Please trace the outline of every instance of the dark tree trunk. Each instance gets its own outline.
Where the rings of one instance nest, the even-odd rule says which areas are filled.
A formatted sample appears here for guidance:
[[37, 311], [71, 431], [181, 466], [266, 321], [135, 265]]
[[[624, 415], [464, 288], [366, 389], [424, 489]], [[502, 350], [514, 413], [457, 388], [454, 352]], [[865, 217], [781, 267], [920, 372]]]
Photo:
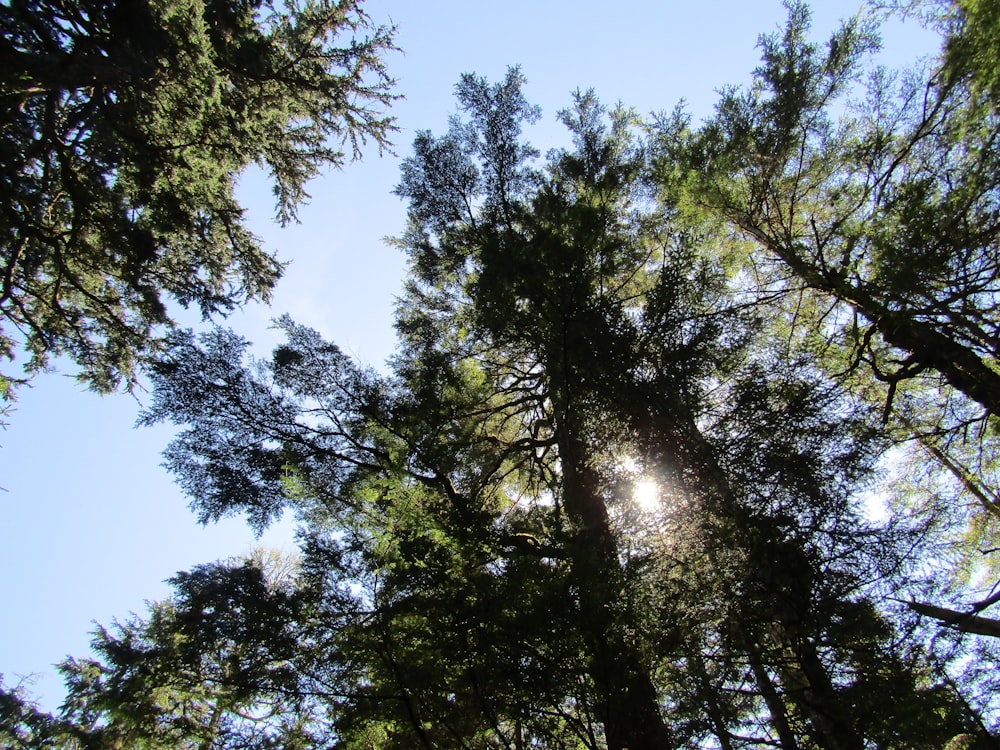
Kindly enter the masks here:
[[778, 692], [762, 661], [758, 648], [753, 643], [745, 642], [745, 648], [754, 678], [770, 714], [771, 723], [778, 736], [781, 747], [785, 750], [798, 750], [798, 743], [789, 721], [784, 700]]
[[553, 395], [557, 443], [563, 480], [563, 504], [568, 517], [577, 525], [570, 555], [573, 577], [578, 591], [581, 630], [589, 646], [590, 675], [598, 691], [599, 715], [604, 727], [609, 750], [660, 750], [676, 746], [662, 715], [657, 693], [646, 666], [633, 644], [629, 643], [622, 627], [624, 587], [617, 543], [611, 529], [606, 504], [600, 492], [599, 477], [590, 464], [590, 452], [580, 426], [583, 421], [574, 413], [572, 400], [567, 397], [563, 369], [560, 363], [549, 371], [556, 374]]
[[828, 294], [851, 306], [859, 313], [872, 322], [887, 343], [911, 354], [911, 366], [938, 371], [951, 386], [978, 403], [991, 415], [1000, 415], [1000, 375], [986, 364], [978, 354], [935, 328], [932, 324], [917, 320], [904, 312], [890, 310], [867, 290], [835, 273], [817, 268], [798, 254], [797, 250], [773, 238], [747, 216], [737, 222], [742, 229], [763, 244], [782, 261], [809, 287]]

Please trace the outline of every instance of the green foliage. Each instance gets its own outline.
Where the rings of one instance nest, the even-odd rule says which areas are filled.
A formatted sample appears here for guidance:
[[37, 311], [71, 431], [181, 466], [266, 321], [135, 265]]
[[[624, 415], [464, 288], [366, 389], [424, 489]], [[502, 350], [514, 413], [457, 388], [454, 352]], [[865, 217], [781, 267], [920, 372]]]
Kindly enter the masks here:
[[266, 567], [267, 558], [200, 567], [170, 580], [176, 592], [172, 599], [152, 606], [146, 620], [135, 618], [111, 629], [99, 628], [91, 645], [98, 659], [68, 660], [60, 666], [69, 691], [59, 717], [64, 730], [83, 747], [187, 748], [206, 747], [220, 748], [323, 747], [323, 739], [310, 733], [322, 725], [309, 698], [298, 694], [297, 660], [309, 650], [297, 639], [308, 620], [307, 593], [295, 591], [295, 577], [280, 577]]
[[786, 33], [761, 39], [764, 60], [751, 87], [725, 91], [712, 118], [696, 129], [682, 111], [661, 119], [656, 128], [656, 172], [662, 198], [689, 222], [743, 242], [732, 243], [735, 280], [748, 303], [770, 311], [791, 349], [805, 352], [849, 390], [882, 411], [882, 420], [896, 439], [921, 445], [921, 460], [936, 462], [938, 487], [949, 485], [980, 506], [961, 535], [988, 539], [996, 527], [994, 416], [1000, 412], [1000, 376], [997, 371], [998, 293], [998, 167], [996, 98], [985, 90], [983, 81], [993, 79], [989, 62], [968, 50], [990, 43], [995, 3], [958, 3], [956, 15], [937, 9], [946, 37], [943, 59], [900, 76], [865, 63], [878, 40], [868, 20], [849, 20], [823, 47], [809, 40], [809, 13], [803, 4], [792, 4]]
[[0, 313], [5, 330], [0, 345], [6, 355], [16, 347], [28, 352], [27, 374], [44, 368], [52, 355], [67, 354], [79, 367], [79, 378], [100, 392], [133, 383], [137, 367], [162, 348], [164, 330], [171, 328], [170, 303], [197, 307], [204, 317], [227, 312], [245, 300], [266, 300], [282, 268], [247, 229], [233, 193], [236, 178], [254, 163], [270, 172], [280, 221], [293, 221], [307, 181], [326, 165], [340, 166], [370, 139], [382, 148], [393, 125], [381, 110], [393, 99], [382, 58], [392, 47], [391, 30], [372, 26], [357, 1], [312, 0], [283, 4], [218, 0], [146, 0], [134, 3], [74, 2], [5, 3], [0, 9], [0, 103], [3, 125], [0, 141], [0, 201], [3, 211]]
[[[312, 596], [306, 652], [297, 661], [298, 695], [323, 695], [338, 746], [682, 747], [710, 744], [737, 748], [775, 742], [802, 747], [936, 747], [974, 726], [950, 688], [928, 675], [920, 649], [899, 654], [888, 615], [875, 604], [887, 592], [896, 593], [915, 538], [864, 522], [857, 497], [872, 481], [872, 464], [886, 444], [863, 405], [828, 380], [808, 353], [790, 353], [782, 321], [768, 321], [746, 298], [715, 224], [657, 203], [650, 150], [631, 112], [604, 109], [592, 94], [581, 93], [562, 116], [574, 145], [539, 159], [519, 133], [538, 113], [522, 96], [523, 79], [515, 69], [498, 85], [467, 75], [457, 89], [460, 112], [443, 136], [420, 133], [396, 191], [410, 202], [410, 225], [398, 244], [410, 254], [412, 273], [397, 314], [401, 344], [388, 377], [362, 370], [316, 333], [283, 319], [287, 339], [268, 361], [246, 361], [245, 342], [230, 332], [175, 337], [170, 355], [154, 370], [155, 397], [146, 421], [169, 419], [183, 428], [166, 457], [205, 518], [245, 511], [256, 526], [291, 506], [303, 522], [303, 572]], [[656, 479], [664, 504], [645, 518], [631, 499], [636, 470]]]
[[65, 738], [63, 730], [58, 721], [50, 715], [42, 713], [31, 701], [25, 689], [20, 686], [6, 688], [0, 680], [0, 740], [5, 748], [12, 750], [38, 750], [59, 747], [60, 738]]
[[945, 58], [947, 74], [954, 80], [971, 79], [973, 86], [978, 92], [988, 94], [995, 102], [1000, 96], [1000, 22], [1000, 5], [994, 0], [956, 0], [951, 5], [957, 16], [957, 28], [948, 39]]
[[[443, 135], [419, 132], [396, 191], [409, 205], [409, 224], [399, 243], [412, 267], [396, 318], [401, 344], [386, 376], [360, 367], [318, 333], [283, 317], [284, 341], [266, 361], [247, 357], [247, 342], [228, 330], [170, 335], [169, 350], [151, 370], [155, 396], [143, 422], [170, 421], [181, 428], [165, 457], [204, 521], [242, 512], [258, 530], [287, 508], [300, 519], [301, 562], [279, 576], [261, 560], [201, 567], [173, 579], [176, 594], [142, 619], [97, 632], [97, 659], [64, 664], [71, 695], [58, 721], [88, 741], [134, 746], [531, 747], [651, 750], [665, 747], [924, 748], [993, 746], [995, 655], [928, 638], [898, 601], [927, 585], [929, 561], [952, 532], [934, 502], [952, 491], [988, 494], [992, 454], [951, 444], [989, 400], [992, 365], [994, 151], [973, 107], [931, 79], [907, 84], [898, 99], [881, 73], [864, 89], [862, 61], [877, 39], [868, 24], [852, 20], [823, 48], [809, 41], [806, 7], [792, 3], [785, 33], [762, 39], [763, 61], [753, 88], [724, 92], [716, 117], [695, 130], [681, 111], [647, 129], [627, 109], [608, 110], [583, 91], [560, 116], [572, 144], [541, 157], [521, 134], [541, 114], [527, 100], [516, 68], [498, 83], [464, 75], [456, 90], [460, 109]], [[865, 518], [863, 496], [876, 486], [876, 461], [906, 432], [944, 465], [958, 458], [947, 484], [935, 473], [923, 489], [929, 510], [876, 523]], [[657, 504], [639, 508], [634, 488], [655, 482]], [[867, 109], [834, 110], [843, 96], [865, 92]], [[35, 716], [20, 703], [15, 712], [25, 737]]]

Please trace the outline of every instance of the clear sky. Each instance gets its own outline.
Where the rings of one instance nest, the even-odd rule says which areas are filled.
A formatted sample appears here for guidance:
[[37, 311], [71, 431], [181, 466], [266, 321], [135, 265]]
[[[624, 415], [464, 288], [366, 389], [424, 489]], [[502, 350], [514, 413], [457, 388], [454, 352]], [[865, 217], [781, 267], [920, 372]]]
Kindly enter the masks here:
[[[643, 114], [672, 109], [682, 97], [697, 118], [709, 114], [721, 86], [745, 83], [758, 61], [757, 36], [778, 30], [786, 15], [779, 0], [622, 0], [615, 4], [593, 0], [368, 0], [367, 11], [378, 22], [397, 24], [399, 52], [387, 60], [404, 98], [393, 108], [399, 124], [394, 155], [375, 155], [311, 183], [312, 202], [300, 211], [301, 224], [281, 230], [273, 223], [269, 189], [259, 176], [247, 175], [240, 189], [255, 231], [291, 266], [278, 286], [271, 308], [253, 306], [231, 317], [227, 324], [254, 342], [262, 355], [277, 341], [268, 321], [284, 313], [315, 328], [365, 363], [380, 366], [393, 351], [392, 307], [405, 269], [404, 260], [382, 240], [403, 231], [406, 207], [391, 192], [416, 130], [443, 131], [454, 108], [453, 86], [464, 71], [500, 80], [509, 65], [519, 65], [527, 79], [526, 96], [543, 108], [543, 121], [528, 134], [542, 150], [563, 143], [555, 113], [570, 104], [572, 90], [593, 88], [608, 105], [619, 102]], [[106, 624], [144, 611], [144, 602], [167, 596], [166, 578], [193, 565], [246, 552], [255, 543], [292, 549], [293, 522], [288, 518], [257, 543], [240, 518], [201, 528], [161, 463], [160, 453], [173, 433], [169, 427], [132, 429], [145, 395], [99, 397], [77, 387], [66, 369], [39, 377], [21, 394], [0, 441], [0, 667], [8, 686], [28, 676], [45, 709], [56, 709], [63, 692], [50, 666], [68, 655], [85, 656], [94, 621]], [[886, 32], [884, 60], [895, 66], [933, 49], [934, 39], [913, 24]], [[841, 18], [857, 12], [859, 3], [824, 0], [814, 3], [814, 32], [822, 40]]]

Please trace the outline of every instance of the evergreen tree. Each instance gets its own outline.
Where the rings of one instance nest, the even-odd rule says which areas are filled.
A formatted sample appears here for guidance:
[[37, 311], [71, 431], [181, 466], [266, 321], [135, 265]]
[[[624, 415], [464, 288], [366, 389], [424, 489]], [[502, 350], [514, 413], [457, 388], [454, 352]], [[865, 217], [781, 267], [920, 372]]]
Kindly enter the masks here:
[[137, 366], [161, 348], [163, 331], [172, 324], [168, 303], [197, 307], [204, 316], [226, 313], [245, 300], [266, 300], [282, 268], [248, 230], [233, 191], [236, 178], [254, 163], [270, 172], [281, 222], [293, 220], [307, 181], [326, 165], [340, 166], [370, 138], [382, 147], [392, 126], [382, 109], [393, 99], [382, 59], [392, 47], [391, 30], [371, 25], [357, 1], [315, 0], [278, 4], [263, 0], [145, 0], [141, 2], [21, 0], [0, 5], [0, 200], [2, 215], [0, 282], [0, 353], [10, 358], [20, 348], [31, 356], [24, 366], [27, 374], [43, 369], [52, 355], [68, 355], [79, 367], [79, 378], [99, 392], [133, 384]]
[[[240, 512], [259, 530], [288, 508], [300, 519], [302, 558], [282, 577], [261, 560], [206, 566], [174, 578], [175, 595], [139, 619], [96, 633], [97, 658], [63, 665], [71, 695], [58, 718], [41, 715], [16, 691], [3, 692], [4, 738], [94, 747], [648, 748], [689, 747], [813, 749], [996, 747], [979, 699], [995, 686], [991, 652], [923, 647], [911, 613], [889, 601], [910, 591], [943, 527], [939, 474], [922, 489], [937, 502], [926, 518], [877, 525], [864, 519], [861, 495], [874, 486], [873, 464], [901, 434], [912, 434], [950, 473], [955, 488], [989, 505], [991, 443], [960, 445], [961, 428], [991, 420], [992, 366], [992, 103], [962, 69], [893, 97], [883, 76], [869, 88], [869, 118], [831, 113], [838, 95], [856, 89], [861, 57], [875, 37], [856, 21], [840, 30], [824, 53], [806, 40], [807, 12], [794, 4], [784, 36], [765, 39], [757, 86], [724, 94], [716, 117], [697, 130], [680, 113], [647, 132], [627, 109], [607, 110], [588, 92], [560, 115], [573, 143], [541, 157], [520, 132], [541, 115], [526, 99], [518, 70], [496, 84], [465, 75], [457, 87], [459, 110], [444, 135], [419, 132], [396, 191], [409, 205], [409, 226], [397, 242], [410, 258], [410, 275], [396, 315], [400, 346], [385, 376], [357, 365], [318, 333], [283, 317], [285, 340], [266, 361], [248, 356], [249, 343], [230, 331], [174, 332], [153, 371], [154, 397], [144, 422], [167, 420], [183, 427], [165, 456], [204, 522]], [[947, 672], [950, 660], [970, 665], [961, 681]]]
[[694, 129], [683, 111], [662, 119], [659, 127], [660, 181], [666, 199], [691, 216], [721, 222], [748, 244], [742, 263], [748, 295], [781, 308], [796, 340], [803, 341], [858, 392], [882, 403], [883, 419], [907, 437], [914, 436], [962, 482], [989, 513], [997, 514], [991, 440], [970, 452], [964, 439], [973, 429], [987, 432], [987, 423], [1000, 407], [1000, 376], [996, 373], [998, 178], [996, 100], [980, 83], [987, 74], [982, 57], [966, 50], [988, 45], [989, 32], [980, 25], [994, 3], [969, 3], [968, 22], [947, 40], [943, 61], [899, 77], [864, 63], [879, 42], [874, 26], [860, 18], [846, 23], [823, 47], [808, 40], [809, 12], [803, 3], [793, 3], [784, 34], [762, 37], [763, 61], [750, 88], [726, 90], [712, 119]]
[[[155, 400], [146, 420], [168, 419], [186, 426], [168, 452], [168, 460], [205, 520], [243, 510], [258, 527], [290, 505], [305, 523], [303, 566], [315, 584], [356, 596], [355, 609], [318, 617], [324, 648], [312, 671], [334, 707], [333, 738], [340, 746], [662, 748], [712, 744], [733, 748], [775, 743], [787, 748], [939, 747], [963, 731], [982, 732], [950, 689], [926, 670], [919, 650], [900, 655], [891, 626], [874, 601], [901, 557], [892, 537], [862, 521], [857, 500], [881, 444], [857, 408], [804, 357], [788, 357], [766, 322], [742, 303], [714, 234], [677, 220], [655, 200], [645, 146], [628, 111], [608, 112], [588, 93], [560, 116], [574, 138], [572, 149], [550, 152], [541, 170], [519, 130], [539, 114], [523, 97], [521, 76], [514, 70], [498, 85], [466, 75], [457, 88], [460, 110], [446, 135], [419, 134], [397, 190], [410, 203], [410, 226], [398, 243], [410, 254], [412, 274], [397, 317], [402, 344], [387, 378], [360, 368], [315, 332], [283, 319], [287, 340], [267, 362], [245, 363], [246, 342], [229, 332], [174, 336], [172, 352], [155, 370]], [[658, 483], [659, 507], [650, 517], [636, 509], [633, 493], [640, 475]]]
[[[926, 13], [945, 33], [940, 57], [899, 76], [867, 62], [880, 41], [870, 19], [853, 18], [822, 46], [809, 39], [809, 11], [803, 3], [792, 3], [785, 32], [761, 38], [763, 61], [750, 88], [725, 90], [712, 117], [696, 128], [680, 109], [656, 125], [657, 176], [662, 198], [694, 225], [714, 227], [730, 248], [743, 247], [735, 263], [746, 303], [769, 308], [783, 327], [790, 351], [809, 351], [822, 368], [859, 397], [881, 409], [882, 421], [896, 442], [895, 460], [911, 465], [905, 480], [895, 485], [897, 507], [935, 529], [938, 546], [932, 556], [949, 561], [949, 586], [936, 593], [972, 617], [998, 577], [996, 549], [1000, 517], [996, 428], [1000, 389], [997, 361], [1000, 202], [997, 98], [988, 50], [995, 41], [996, 2], [896, 3]], [[968, 591], [983, 584], [986, 595]]]

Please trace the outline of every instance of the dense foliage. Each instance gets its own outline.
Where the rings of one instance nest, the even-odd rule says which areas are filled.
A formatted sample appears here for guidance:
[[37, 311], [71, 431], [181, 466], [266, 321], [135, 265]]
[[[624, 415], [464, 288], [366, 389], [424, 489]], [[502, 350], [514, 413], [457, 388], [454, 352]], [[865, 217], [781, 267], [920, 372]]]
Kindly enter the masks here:
[[[154, 398], [144, 422], [171, 421], [182, 428], [165, 457], [204, 522], [240, 512], [258, 529], [289, 508], [301, 522], [299, 557], [220, 562], [177, 576], [174, 596], [142, 618], [97, 631], [94, 659], [65, 662], [68, 701], [56, 717], [40, 713], [17, 689], [0, 692], [0, 738], [14, 746], [68, 747], [661, 748], [996, 748], [997, 652], [988, 610], [1000, 597], [969, 593], [993, 581], [997, 517], [994, 473], [998, 120], [994, 98], [953, 50], [978, 27], [953, 24], [942, 65], [897, 81], [865, 67], [875, 30], [851, 21], [823, 48], [808, 41], [808, 12], [793, 4], [784, 34], [762, 41], [764, 61], [751, 88], [724, 92], [715, 116], [697, 127], [680, 111], [650, 124], [581, 92], [560, 116], [571, 144], [542, 156], [521, 134], [538, 117], [516, 68], [498, 83], [464, 75], [456, 89], [459, 109], [445, 134], [418, 133], [396, 192], [409, 204], [409, 225], [397, 242], [411, 262], [397, 314], [399, 349], [384, 375], [354, 362], [318, 332], [281, 318], [285, 341], [261, 361], [233, 331], [175, 332], [153, 372]], [[887, 520], [873, 520], [867, 500], [874, 489], [890, 500]], [[880, 484], [879, 461], [889, 453], [896, 476]]]
[[282, 266], [247, 229], [233, 191], [236, 178], [254, 163], [270, 172], [281, 222], [293, 219], [306, 182], [326, 165], [341, 166], [368, 138], [383, 146], [391, 124], [383, 110], [392, 97], [382, 58], [392, 45], [390, 30], [372, 27], [356, 0], [273, 3], [268, 0], [151, 0], [135, 2], [41, 0], [0, 4], [0, 205], [3, 209], [0, 236], [0, 353], [10, 358], [19, 349], [31, 355], [23, 367], [28, 374], [44, 368], [52, 355], [67, 354], [79, 367], [79, 378], [100, 392], [133, 382], [138, 365], [161, 346], [163, 330], [171, 325], [170, 303], [197, 307], [204, 316], [227, 312], [244, 300], [266, 300]]
[[[865, 65], [865, 56], [879, 44], [874, 26], [857, 21], [847, 24], [824, 46], [808, 40], [808, 10], [793, 6], [785, 33], [762, 38], [763, 62], [751, 87], [724, 92], [714, 117], [695, 128], [682, 110], [660, 120], [656, 127], [656, 171], [662, 197], [696, 226], [715, 221], [728, 248], [740, 247], [737, 260], [744, 298], [759, 309], [769, 309], [793, 349], [810, 353], [829, 375], [879, 409], [888, 431], [905, 445], [915, 463], [936, 467], [925, 481], [913, 481], [926, 471], [911, 467], [907, 492], [966, 532], [969, 549], [995, 549], [999, 508], [996, 433], [1000, 404], [998, 285], [1000, 281], [1000, 122], [996, 95], [984, 83], [989, 76], [986, 57], [973, 52], [992, 45], [996, 28], [985, 21], [997, 3], [958, 3], [946, 14], [937, 5], [937, 21], [950, 31], [941, 64], [901, 75]], [[996, 577], [996, 554], [984, 559]], [[978, 552], [970, 563], [982, 565]]]

